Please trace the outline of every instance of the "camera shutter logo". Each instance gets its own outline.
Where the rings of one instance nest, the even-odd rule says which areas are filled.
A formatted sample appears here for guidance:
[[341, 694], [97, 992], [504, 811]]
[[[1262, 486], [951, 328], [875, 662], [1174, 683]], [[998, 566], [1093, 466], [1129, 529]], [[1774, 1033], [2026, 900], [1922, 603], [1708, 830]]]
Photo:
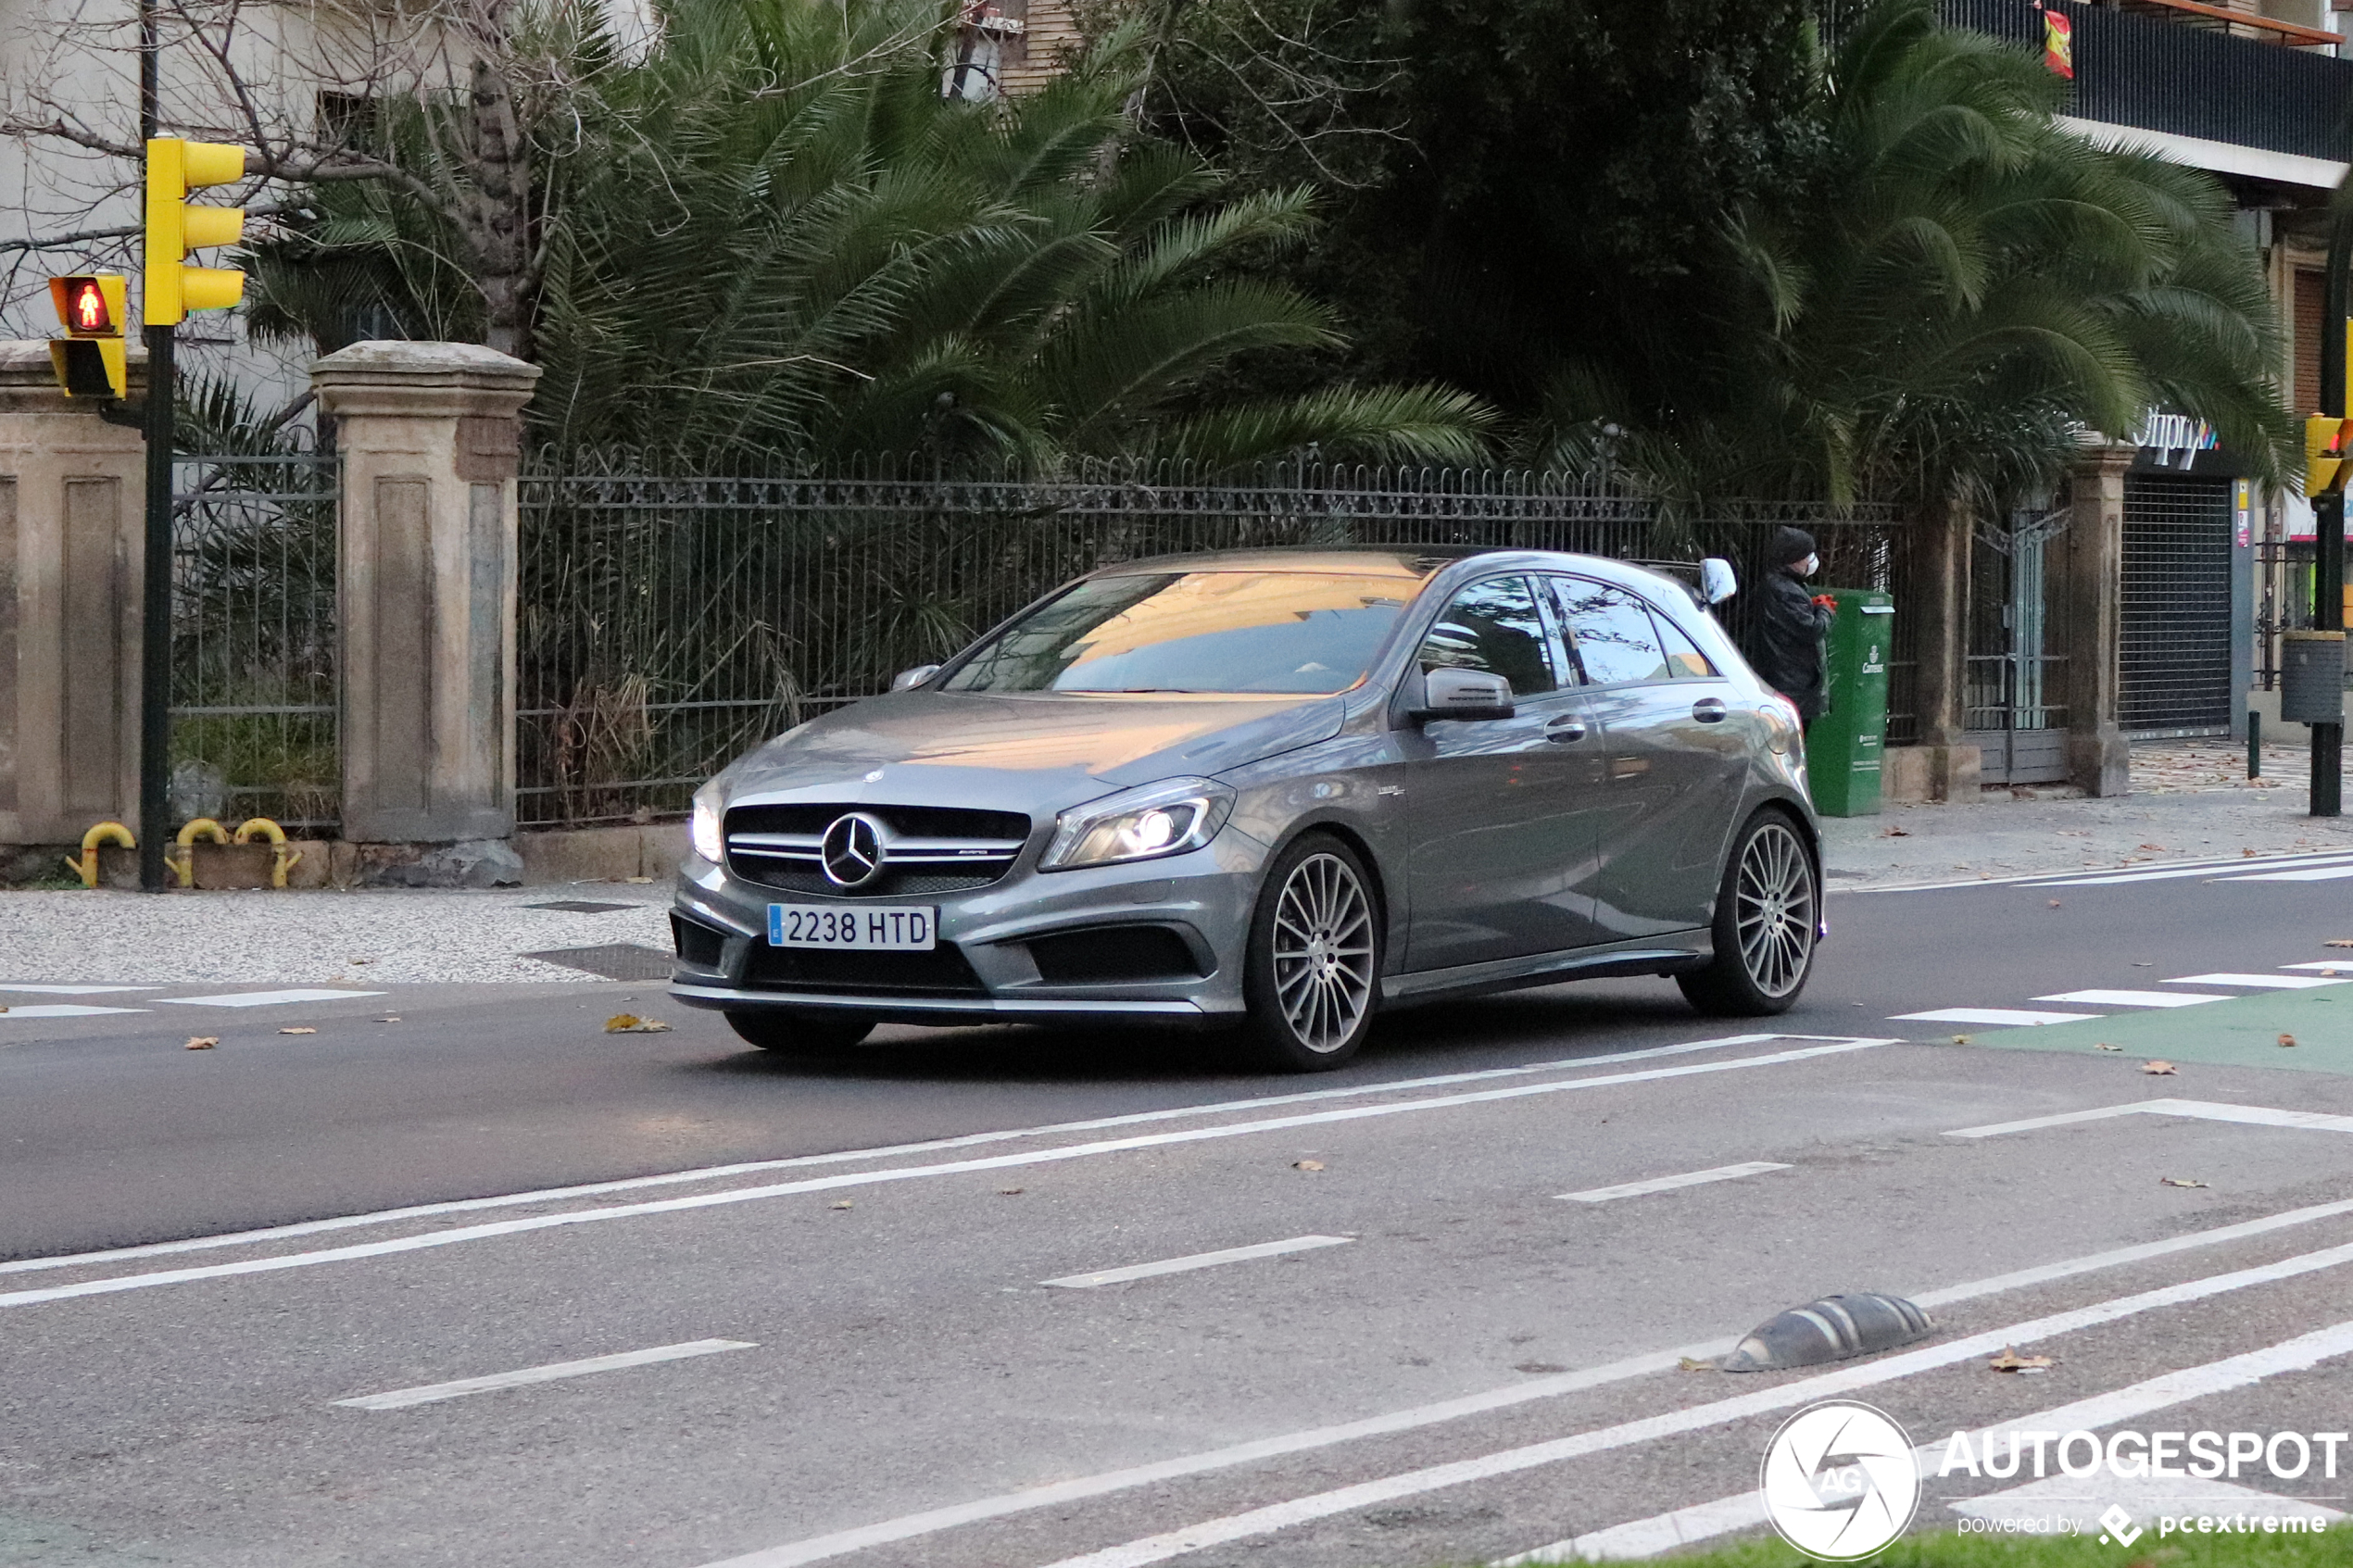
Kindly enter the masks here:
[[863, 813], [849, 813], [836, 819], [824, 831], [820, 848], [822, 866], [828, 879], [845, 889], [862, 886], [878, 875], [884, 859], [883, 825], [877, 819]]
[[1768, 1518], [1785, 1541], [1807, 1556], [1829, 1562], [1851, 1561], [1874, 1553], [1905, 1533], [1917, 1511], [1921, 1486], [1911, 1441], [1897, 1424], [1875, 1408], [1853, 1401], [1825, 1401], [1800, 1411], [1781, 1425], [1768, 1444], [1760, 1473], [1760, 1489]]

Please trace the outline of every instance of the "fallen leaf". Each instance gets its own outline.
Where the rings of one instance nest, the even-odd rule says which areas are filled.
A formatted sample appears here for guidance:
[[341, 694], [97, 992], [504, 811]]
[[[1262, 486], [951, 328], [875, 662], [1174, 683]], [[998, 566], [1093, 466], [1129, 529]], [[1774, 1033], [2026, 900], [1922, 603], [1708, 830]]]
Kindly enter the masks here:
[[2242, 858], [2255, 858], [2256, 852], [2250, 847], [2246, 847], [2242, 850]]
[[2100, 1051], [2110, 1052], [2122, 1052], [2122, 1047], [2102, 1042], [2096, 1044], [2095, 1048]]
[[607, 1020], [603, 1031], [610, 1034], [630, 1034], [668, 1032], [672, 1027], [665, 1022], [649, 1019], [642, 1019], [633, 1013], [620, 1013]]
[[1326, 1169], [1323, 1161], [1313, 1160], [1302, 1160], [1293, 1162], [1293, 1169], [1308, 1172], [1317, 1172]]
[[2142, 850], [2162, 852], [2166, 847], [2160, 845], [2149, 843], [2144, 843], [2136, 847]]
[[368, 965], [377, 961], [373, 959], [353, 957], [346, 961], [355, 965]]
[[192, 1036], [187, 1041], [184, 1048], [191, 1050], [208, 1050], [217, 1047], [220, 1042], [218, 1036]]
[[1957, 1045], [1966, 1045], [1970, 1043], [1972, 1037], [1967, 1035], [1957, 1034], [1951, 1036], [1951, 1042]]
[[2047, 901], [2048, 907], [2055, 909], [2062, 907], [2062, 901], [2055, 898]]
[[651, 884], [656, 879], [649, 876], [633, 876], [622, 880], [628, 884]]
[[2145, 1062], [2142, 1068], [2143, 1073], [2159, 1075], [2177, 1075], [2177, 1070], [2173, 1064], [2169, 1061], [2159, 1060]]
[[1686, 1357], [1679, 1358], [1678, 1369], [1686, 1372], [1705, 1372], [1718, 1370], [1713, 1361]]
[[308, 1035], [317, 1034], [316, 1028], [308, 1026], [290, 1026], [282, 1028], [277, 1032], [283, 1035]]
[[851, 1200], [845, 1199], [837, 1201], [830, 1205], [831, 1209], [837, 1210], [846, 1210], [854, 1208]]
[[1894, 837], [1905, 836], [1910, 836], [1908, 830], [1905, 830], [1899, 827], [1890, 826], [1883, 830], [1883, 836]]
[[2289, 1033], [2281, 1033], [2277, 1038], [2277, 1044], [2283, 1047], [2295, 1047], [2297, 1043], [2294, 1035]]
[[1024, 1192], [1024, 1188], [1017, 1186], [999, 1189], [1000, 1195], [1004, 1196], [1018, 1196]]
[[1990, 1370], [2007, 1373], [2045, 1370], [2057, 1364], [2055, 1358], [2037, 1355], [2021, 1356], [2012, 1348], [2006, 1348], [1988, 1361]]
[[401, 1022], [401, 1018], [397, 1015], [389, 1015], [374, 1021], [383, 1023], [392, 1023]]
[[2208, 1184], [2200, 1180], [2166, 1176], [2160, 1178], [2160, 1185], [2181, 1188], [2207, 1188]]
[[2322, 945], [2330, 947], [2353, 947], [2353, 937], [2343, 939], [2325, 939]]

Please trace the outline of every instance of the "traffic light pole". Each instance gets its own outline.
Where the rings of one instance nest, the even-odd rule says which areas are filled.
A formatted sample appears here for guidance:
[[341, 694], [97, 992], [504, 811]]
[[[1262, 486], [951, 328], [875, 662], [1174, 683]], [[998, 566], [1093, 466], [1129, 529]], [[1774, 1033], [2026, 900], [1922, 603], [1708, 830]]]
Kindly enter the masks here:
[[[2347, 326], [2349, 264], [2353, 264], [2353, 235], [2347, 235], [2347, 222], [2341, 219], [2333, 226], [2327, 257], [2320, 370], [2322, 411], [2347, 415]], [[2316, 539], [2314, 628], [2321, 631], [2344, 631], [2345, 499], [2342, 485], [2332, 485], [2313, 501]], [[2310, 726], [2309, 815], [2333, 818], [2342, 813], [2342, 721]]]
[[[168, 791], [170, 731], [173, 424], [174, 328], [169, 324], [144, 328], [149, 356], [145, 416], [145, 457], [138, 825], [136, 834], [141, 889], [159, 893], [166, 889], [166, 848], [170, 834]], [[159, 38], [154, 0], [139, 0], [142, 147], [159, 134]]]

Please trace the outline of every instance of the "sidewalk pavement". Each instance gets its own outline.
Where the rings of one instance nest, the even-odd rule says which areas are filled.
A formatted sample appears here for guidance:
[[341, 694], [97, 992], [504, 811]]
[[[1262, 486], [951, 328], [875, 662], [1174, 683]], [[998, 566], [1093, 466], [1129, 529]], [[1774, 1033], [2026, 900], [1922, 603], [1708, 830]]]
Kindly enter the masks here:
[[[664, 884], [588, 883], [499, 891], [179, 892], [165, 897], [82, 889], [0, 893], [0, 984], [155, 984], [272, 981], [294, 985], [583, 981], [598, 975], [528, 955], [614, 947], [641, 966], [670, 951]], [[2108, 799], [2068, 798], [2059, 790], [1987, 790], [1978, 804], [1888, 805], [1879, 817], [1824, 820], [1827, 870], [1833, 891], [2251, 855], [2353, 851], [2353, 818], [2314, 819], [2306, 815], [2306, 753], [2284, 746], [2267, 749], [2262, 781], [2244, 779], [2244, 748], [2207, 742], [2135, 748], [2133, 796]], [[567, 901], [621, 906], [586, 911], [547, 907]], [[653, 972], [641, 967], [625, 978], [642, 985]]]

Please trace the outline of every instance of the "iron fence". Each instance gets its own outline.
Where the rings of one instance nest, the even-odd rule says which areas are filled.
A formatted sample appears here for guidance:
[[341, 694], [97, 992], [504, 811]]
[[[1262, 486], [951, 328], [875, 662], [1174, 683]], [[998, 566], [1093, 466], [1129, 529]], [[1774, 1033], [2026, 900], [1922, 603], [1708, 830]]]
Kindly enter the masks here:
[[1826, 579], [1889, 588], [1900, 563], [1892, 516], [1869, 509], [1834, 521], [1812, 507], [1747, 506], [1694, 520], [1588, 481], [1551, 474], [1276, 467], [1234, 482], [1172, 468], [1104, 468], [1067, 478], [954, 477], [877, 465], [842, 474], [726, 477], [562, 472], [542, 465], [523, 475], [519, 630], [518, 822], [530, 826], [643, 821], [685, 810], [691, 790], [752, 743], [820, 709], [885, 690], [896, 671], [941, 659], [1060, 583], [1104, 565], [1166, 554], [1258, 546], [1450, 544], [1573, 550], [1621, 558], [1691, 560], [1705, 553], [1731, 554], [1754, 575], [1771, 525], [1798, 521], [1825, 536]]
[[332, 832], [340, 817], [335, 596], [338, 467], [332, 454], [183, 455], [174, 465], [173, 533], [172, 805], [175, 819], [271, 817], [291, 832]]

